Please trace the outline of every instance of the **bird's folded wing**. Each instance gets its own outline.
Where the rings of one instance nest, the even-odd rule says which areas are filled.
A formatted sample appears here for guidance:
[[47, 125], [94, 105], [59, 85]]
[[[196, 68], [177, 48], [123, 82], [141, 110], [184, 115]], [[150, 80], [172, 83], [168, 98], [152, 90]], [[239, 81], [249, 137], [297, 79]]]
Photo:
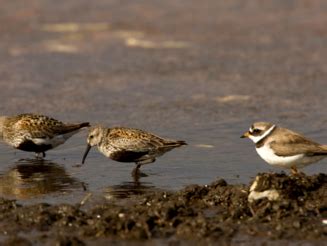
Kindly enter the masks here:
[[36, 130], [32, 131], [26, 132], [25, 136], [25, 140], [30, 140], [36, 144], [39, 145], [45, 145], [52, 144], [54, 138], [62, 138], [62, 136], [60, 135], [56, 135], [51, 132], [47, 131], [39, 131]]
[[31, 134], [31, 137], [51, 137], [54, 135], [58, 134], [59, 129], [65, 127], [65, 124], [57, 120], [50, 118], [46, 117], [36, 120], [26, 117], [21, 118], [23, 119], [18, 120], [13, 128], [16, 129], [16, 132], [26, 132]]
[[290, 136], [284, 136], [286, 137], [279, 140], [273, 141], [270, 143], [270, 147], [274, 150], [275, 154], [279, 156], [291, 156], [295, 155], [304, 154], [309, 156], [318, 155], [327, 155], [327, 147], [305, 138], [300, 135], [294, 135]]
[[117, 137], [119, 138], [110, 139], [110, 146], [111, 144], [114, 148], [123, 149], [127, 151], [140, 152], [147, 152], [151, 150], [156, 148], [156, 143], [150, 141], [146, 139], [131, 138]]
[[52, 138], [53, 136], [69, 133], [80, 129], [80, 128], [89, 126], [89, 123], [87, 122], [82, 123], [78, 124], [65, 124], [62, 122], [52, 118], [47, 117], [43, 117], [38, 124], [34, 121], [29, 118], [23, 118], [19, 121], [16, 123], [17, 127], [18, 128], [22, 131], [30, 132], [33, 138], [34, 137], [43, 136]]

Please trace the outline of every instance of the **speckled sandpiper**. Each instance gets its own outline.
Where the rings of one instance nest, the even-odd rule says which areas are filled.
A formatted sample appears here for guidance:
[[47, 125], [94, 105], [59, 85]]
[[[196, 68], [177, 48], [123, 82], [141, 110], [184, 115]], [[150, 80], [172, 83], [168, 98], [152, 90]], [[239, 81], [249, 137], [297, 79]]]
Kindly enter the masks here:
[[187, 144], [185, 141], [181, 141], [169, 139], [165, 139], [148, 132], [142, 130], [130, 128], [120, 127], [108, 128], [101, 126], [97, 126], [90, 129], [87, 140], [87, 147], [82, 160], [83, 165], [88, 153], [92, 146], [97, 146], [99, 151], [111, 159], [120, 162], [135, 162], [136, 166], [133, 172], [134, 175], [138, 173], [139, 169], [142, 165], [154, 162], [156, 158], [173, 149]]
[[6, 143], [15, 148], [24, 151], [35, 152], [38, 158], [41, 154], [45, 158], [45, 152], [62, 144], [69, 138], [80, 130], [81, 128], [90, 126], [91, 125], [87, 122], [76, 124], [67, 124], [52, 118], [43, 115], [33, 114], [22, 114], [14, 116], [0, 116], [0, 136]]

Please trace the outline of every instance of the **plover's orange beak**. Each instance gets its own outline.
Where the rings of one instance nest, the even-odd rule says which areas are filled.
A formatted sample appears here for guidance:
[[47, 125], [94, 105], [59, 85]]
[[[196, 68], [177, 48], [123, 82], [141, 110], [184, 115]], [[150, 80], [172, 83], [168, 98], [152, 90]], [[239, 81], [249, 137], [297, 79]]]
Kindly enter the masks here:
[[250, 134], [248, 131], [244, 133], [241, 137], [242, 138], [247, 138], [251, 135]]
[[91, 147], [92, 146], [88, 144], [82, 159], [82, 164], [84, 164], [86, 158], [89, 151], [90, 151]]

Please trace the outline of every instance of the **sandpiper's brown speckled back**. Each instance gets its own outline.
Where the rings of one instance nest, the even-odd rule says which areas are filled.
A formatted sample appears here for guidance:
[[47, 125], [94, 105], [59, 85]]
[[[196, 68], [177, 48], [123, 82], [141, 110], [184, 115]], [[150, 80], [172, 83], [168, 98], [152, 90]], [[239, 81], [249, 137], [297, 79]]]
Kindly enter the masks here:
[[21, 115], [6, 117], [0, 117], [0, 128], [3, 139], [6, 143], [16, 148], [27, 151], [43, 152], [47, 150], [55, 147], [63, 143], [81, 128], [90, 126], [88, 122], [77, 124], [67, 124], [47, 116], [35, 114], [19, 114]]

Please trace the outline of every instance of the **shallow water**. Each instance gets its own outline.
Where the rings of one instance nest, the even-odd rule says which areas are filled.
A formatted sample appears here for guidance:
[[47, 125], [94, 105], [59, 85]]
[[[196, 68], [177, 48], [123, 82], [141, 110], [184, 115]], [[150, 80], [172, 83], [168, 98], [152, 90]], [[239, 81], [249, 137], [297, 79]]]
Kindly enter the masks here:
[[[75, 167], [80, 161], [84, 150], [85, 132], [71, 139], [63, 146], [48, 152], [45, 160], [36, 160], [32, 153], [14, 151], [6, 146], [1, 145], [3, 165], [0, 170], [0, 192], [3, 196], [20, 200], [28, 203], [44, 201], [52, 203], [63, 202], [80, 202], [89, 191], [107, 197], [126, 198], [133, 194], [140, 194], [151, 191], [160, 190], [176, 190], [190, 184], [207, 184], [219, 177], [226, 179], [229, 183], [246, 183], [259, 172], [280, 171], [279, 169], [271, 167], [263, 162], [257, 155], [252, 144], [248, 141], [242, 141], [238, 137], [239, 128], [235, 127], [227, 129], [217, 127], [211, 136], [203, 137], [210, 148], [197, 147], [196, 142], [202, 142], [195, 139], [187, 140], [191, 145], [174, 150], [160, 158], [154, 163], [142, 167], [142, 171], [148, 176], [135, 180], [130, 173], [134, 167], [134, 163], [120, 163], [109, 160], [101, 154], [94, 148], [90, 153], [83, 167]], [[318, 164], [312, 165], [303, 170], [307, 173], [318, 173], [325, 170], [325, 161]], [[194, 137], [204, 135], [209, 134], [205, 130], [197, 132]]]
[[[327, 20], [323, 7], [301, 5], [293, 6], [292, 1], [284, 1], [267, 3], [265, 15], [261, 14], [261, 5], [247, 5], [239, 1], [222, 2], [210, 1], [210, 9], [196, 1], [169, 1], [165, 3], [145, 1], [138, 5], [132, 2], [126, 3], [129, 8], [123, 8], [114, 1], [95, 1], [90, 7], [86, 1], [71, 1], [64, 9], [48, 1], [33, 1], [28, 7], [16, 0], [2, 7], [4, 14], [0, 22], [8, 23], [0, 28], [1, 33], [0, 94], [2, 101], [0, 109], [3, 114], [15, 114], [25, 112], [39, 112], [64, 121], [87, 121], [113, 126], [118, 125], [141, 128], [165, 137], [186, 140], [190, 145], [173, 150], [142, 169], [148, 176], [136, 181], [130, 176], [135, 164], [118, 163], [107, 159], [94, 148], [90, 153], [84, 166], [76, 168], [84, 152], [86, 132], [82, 132], [70, 139], [66, 144], [48, 152], [44, 163], [33, 160], [33, 154], [14, 150], [4, 144], [0, 144], [0, 190], [2, 195], [28, 202], [46, 201], [51, 203], [80, 201], [86, 194], [85, 190], [101, 194], [123, 197], [133, 193], [162, 189], [175, 190], [190, 184], [207, 184], [219, 176], [232, 183], [246, 183], [259, 172], [280, 171], [264, 163], [257, 155], [252, 142], [238, 138], [254, 121], [263, 120], [272, 121], [300, 132], [318, 141], [327, 143], [326, 81], [326, 30], [319, 24]], [[308, 174], [326, 172], [326, 160], [303, 169]], [[78, 13], [72, 17], [71, 12]]]

